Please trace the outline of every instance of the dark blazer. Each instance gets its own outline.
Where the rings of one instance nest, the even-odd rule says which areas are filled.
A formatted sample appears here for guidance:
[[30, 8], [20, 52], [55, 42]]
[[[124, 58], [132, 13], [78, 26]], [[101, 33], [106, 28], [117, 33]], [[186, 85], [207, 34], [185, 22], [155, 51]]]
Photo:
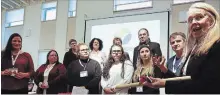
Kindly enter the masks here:
[[193, 55], [192, 55], [190, 60], [189, 61], [186, 74], [191, 76], [191, 80], [173, 81], [167, 81], [165, 87], [165, 92], [168, 94], [174, 93], [179, 94], [181, 93], [182, 94], [188, 93], [193, 94], [203, 94], [201, 93], [208, 94], [220, 94], [220, 73], [219, 75], [220, 69], [220, 42], [216, 42], [212, 47], [207, 54], [199, 55], [201, 56]]
[[[173, 56], [169, 59], [167, 61], [167, 67], [171, 72], [173, 69], [173, 62], [176, 55]], [[183, 65], [183, 61], [182, 63], [178, 63], [180, 64], [177, 69], [175, 74], [176, 76], [180, 76], [181, 75], [181, 71], [184, 64]], [[180, 58], [180, 60], [181, 60], [181, 59]]]
[[[160, 48], [160, 44], [155, 42], [149, 42], [147, 43], [146, 41], [145, 45], [148, 45], [150, 48], [154, 56], [156, 53], [158, 56], [162, 56], [162, 53]], [[140, 44], [134, 48], [133, 59], [133, 64], [135, 71], [136, 69], [136, 67], [138, 55], [138, 50], [140, 46], [140, 45], [144, 45], [142, 44]]]
[[[66, 91], [66, 86], [65, 77], [66, 69], [63, 64], [59, 63], [58, 64], [56, 63], [54, 67], [51, 70], [49, 74], [48, 81], [49, 88], [47, 90], [47, 94], [56, 94], [61, 93]], [[44, 64], [40, 66], [37, 70], [35, 74], [34, 80], [37, 86], [38, 86], [37, 90], [37, 94], [41, 94], [43, 93], [43, 89], [40, 88], [39, 85], [40, 82], [43, 82], [44, 78], [44, 72], [47, 67], [47, 64]]]

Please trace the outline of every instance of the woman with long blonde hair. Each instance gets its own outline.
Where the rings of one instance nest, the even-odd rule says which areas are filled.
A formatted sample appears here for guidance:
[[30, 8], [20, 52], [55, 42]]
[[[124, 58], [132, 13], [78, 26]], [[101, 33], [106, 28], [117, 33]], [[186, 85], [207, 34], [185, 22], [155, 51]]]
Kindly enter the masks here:
[[[134, 73], [133, 78], [133, 82], [140, 82], [140, 77], [145, 76], [161, 78], [162, 77], [162, 73], [158, 67], [153, 64], [152, 57], [153, 55], [150, 48], [146, 45], [141, 45], [138, 50], [138, 57], [137, 64], [137, 68]], [[137, 87], [131, 89], [132, 94], [159, 94], [159, 89], [150, 88], [146, 86], [141, 86]]]
[[[189, 8], [188, 15], [188, 25], [189, 30], [188, 41], [187, 45], [186, 50], [185, 60], [182, 74], [191, 77], [191, 79], [185, 80], [167, 81], [157, 78], [150, 78], [154, 81], [151, 83], [146, 82], [145, 85], [146, 85], [153, 88], [165, 87], [165, 91], [167, 94], [174, 93], [181, 94], [185, 93], [192, 94], [219, 94], [220, 92], [219, 88], [220, 82], [220, 73], [219, 75], [220, 69], [220, 42], [219, 15], [217, 11], [211, 5], [204, 3], [195, 3]], [[156, 60], [155, 64], [163, 64], [164, 60], [160, 62]]]

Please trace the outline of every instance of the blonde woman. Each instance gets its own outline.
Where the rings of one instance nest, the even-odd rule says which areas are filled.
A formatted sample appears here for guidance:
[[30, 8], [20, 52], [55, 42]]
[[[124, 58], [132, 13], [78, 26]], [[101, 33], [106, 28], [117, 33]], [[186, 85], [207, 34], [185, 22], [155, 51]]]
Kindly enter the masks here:
[[[217, 11], [211, 5], [204, 3], [195, 3], [189, 8], [188, 15], [188, 23], [189, 29], [188, 42], [187, 44], [185, 60], [182, 74], [184, 75], [191, 76], [191, 79], [187, 80], [169, 81], [162, 80], [158, 78], [151, 78], [153, 81], [153, 83], [147, 83], [144, 85], [146, 85], [153, 88], [165, 87], [165, 92], [168, 93], [179, 93], [184, 94], [182, 93], [199, 94], [203, 93], [210, 94], [219, 94], [220, 92], [219, 88], [220, 82], [220, 73], [219, 75], [220, 69], [220, 44], [219, 39], [220, 41], [219, 19], [219, 15]], [[163, 64], [164, 61], [163, 61], [158, 64]]]
[[[152, 58], [152, 53], [150, 48], [146, 45], [141, 45], [139, 48], [138, 53], [139, 57], [138, 58], [137, 64], [137, 68], [135, 72], [134, 73], [133, 78], [133, 82], [139, 82], [141, 76], [148, 76], [161, 78], [162, 77], [162, 73], [158, 67], [153, 65]], [[146, 86], [141, 86], [133, 88], [131, 90], [132, 95], [133, 94], [159, 94], [159, 89], [150, 88]]]

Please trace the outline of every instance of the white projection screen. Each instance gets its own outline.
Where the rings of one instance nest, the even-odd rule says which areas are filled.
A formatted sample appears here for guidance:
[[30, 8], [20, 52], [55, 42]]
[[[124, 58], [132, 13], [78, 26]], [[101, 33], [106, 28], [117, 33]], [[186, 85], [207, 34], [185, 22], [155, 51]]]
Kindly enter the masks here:
[[105, 18], [95, 19], [86, 20], [85, 38], [85, 42], [88, 46], [91, 39], [96, 38], [100, 38], [103, 42], [103, 47], [102, 51], [109, 55], [109, 51], [111, 46], [113, 43], [113, 38], [116, 37], [120, 37], [122, 40], [124, 50], [129, 53], [129, 55], [132, 62], [133, 58], [133, 51], [135, 47], [139, 44], [138, 34], [138, 30], [142, 28], [144, 28], [148, 29], [151, 41], [160, 43], [161, 50], [163, 55], [167, 58], [168, 48], [168, 31], [169, 33], [168, 26], [169, 28], [168, 21], [168, 17], [169, 13], [167, 12], [157, 12], [159, 13], [142, 14], [123, 16]]

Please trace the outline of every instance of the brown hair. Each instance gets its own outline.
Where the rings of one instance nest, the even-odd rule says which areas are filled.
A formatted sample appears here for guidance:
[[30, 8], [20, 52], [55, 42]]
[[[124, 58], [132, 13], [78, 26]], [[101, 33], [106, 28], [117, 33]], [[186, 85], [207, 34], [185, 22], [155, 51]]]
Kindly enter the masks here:
[[113, 40], [113, 44], [115, 44], [115, 40], [119, 40], [122, 44], [122, 42], [121, 38], [117, 37], [116, 36]]
[[180, 32], [175, 32], [171, 34], [169, 38], [169, 39], [174, 38], [179, 35], [180, 36], [183, 38], [183, 41], [186, 41], [186, 35], [184, 33]]

